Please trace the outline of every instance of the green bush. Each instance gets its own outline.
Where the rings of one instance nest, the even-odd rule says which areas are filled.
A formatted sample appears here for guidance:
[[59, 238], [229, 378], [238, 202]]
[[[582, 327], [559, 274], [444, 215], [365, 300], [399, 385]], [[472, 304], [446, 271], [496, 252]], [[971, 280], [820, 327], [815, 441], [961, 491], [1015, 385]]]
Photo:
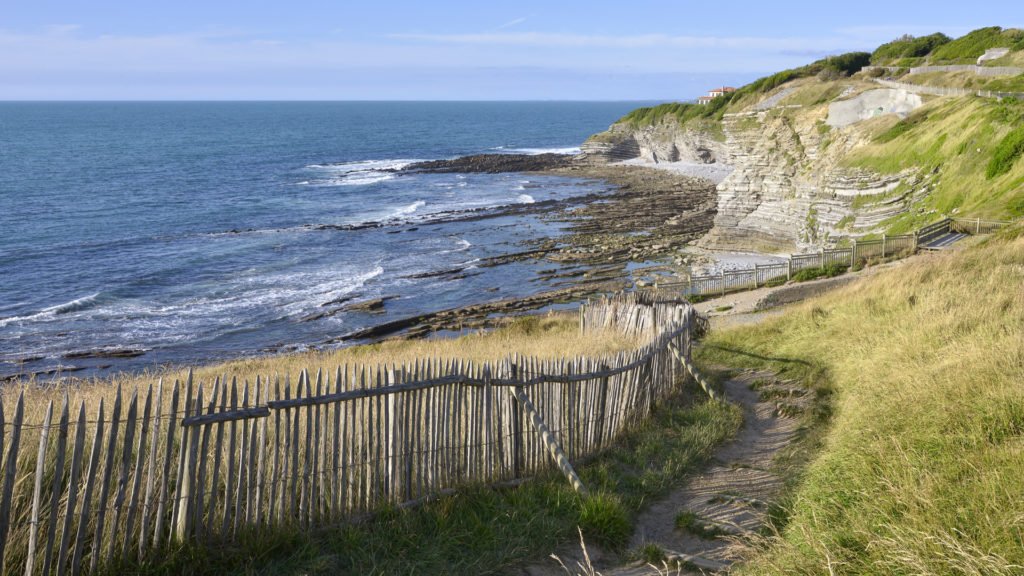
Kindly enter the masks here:
[[801, 270], [792, 276], [793, 280], [799, 282], [807, 281], [823, 277], [830, 278], [840, 275], [847, 271], [849, 267], [844, 265], [833, 264], [823, 267], [814, 267]]
[[986, 168], [986, 178], [991, 179], [1006, 173], [1010, 171], [1014, 164], [1024, 152], [1024, 126], [1020, 126], [1007, 134], [997, 146]]
[[929, 54], [938, 47], [950, 42], [951, 38], [941, 33], [935, 33], [927, 36], [917, 37], [907, 35], [878, 47], [871, 55], [871, 63], [882, 63], [907, 58], [923, 57]]
[[580, 521], [579, 525], [585, 537], [592, 539], [602, 546], [614, 549], [620, 549], [624, 547], [632, 533], [632, 526], [626, 510], [618, 496], [605, 492], [599, 492], [584, 499], [580, 513]]
[[958, 61], [975, 60], [990, 48], [1001, 47], [1013, 47], [1022, 40], [1021, 31], [1013, 29], [1005, 30], [997, 26], [976, 29], [962, 37], [937, 47], [931, 54], [931, 59], [933, 63], [945, 61]]

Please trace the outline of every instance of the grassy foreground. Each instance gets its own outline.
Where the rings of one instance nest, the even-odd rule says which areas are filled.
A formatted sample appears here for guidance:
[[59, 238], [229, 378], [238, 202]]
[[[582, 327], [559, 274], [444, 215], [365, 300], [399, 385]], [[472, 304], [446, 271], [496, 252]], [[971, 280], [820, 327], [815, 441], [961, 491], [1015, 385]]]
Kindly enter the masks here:
[[786, 314], [757, 326], [713, 333], [700, 351], [702, 359], [737, 366], [770, 367], [794, 378], [817, 382], [820, 391], [831, 396], [832, 418], [818, 438], [816, 454], [794, 483], [794, 489], [776, 526], [778, 534], [741, 570], [742, 574], [1024, 574], [1024, 358], [1024, 225], [1018, 224], [994, 238], [958, 253], [937, 255], [864, 280], [798, 306]]

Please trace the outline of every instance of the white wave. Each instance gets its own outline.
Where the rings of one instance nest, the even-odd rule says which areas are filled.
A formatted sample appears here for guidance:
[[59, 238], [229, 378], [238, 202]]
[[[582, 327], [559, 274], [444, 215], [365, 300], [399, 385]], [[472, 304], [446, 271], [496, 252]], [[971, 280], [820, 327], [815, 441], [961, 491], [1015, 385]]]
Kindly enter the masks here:
[[516, 199], [517, 203], [527, 204], [531, 204], [535, 202], [535, 199], [531, 195], [527, 194], [519, 194]]
[[464, 252], [474, 245], [466, 239], [455, 237], [457, 247], [449, 250], [443, 250], [438, 253], [441, 254], [449, 254], [453, 253]]
[[353, 274], [350, 270], [324, 270], [263, 276], [257, 273], [240, 279], [228, 287], [227, 295], [206, 295], [166, 304], [142, 301], [126, 301], [102, 313], [106, 318], [128, 318], [130, 326], [142, 334], [166, 332], [172, 334], [190, 333], [210, 322], [237, 322], [240, 317], [271, 308], [281, 309], [288, 315], [302, 315], [326, 302], [335, 300], [361, 288], [368, 282], [384, 273], [384, 269], [378, 264], [368, 271]]
[[550, 148], [502, 148], [503, 152], [523, 154], [532, 155], [536, 155], [549, 153], [571, 155], [576, 155], [581, 153], [581, 147], [552, 147]]
[[422, 200], [418, 200], [411, 204], [396, 210], [391, 214], [392, 218], [403, 216], [411, 214], [415, 212], [420, 208], [426, 205], [426, 202]]
[[367, 173], [351, 174], [343, 177], [327, 181], [327, 185], [351, 186], [368, 185], [393, 179], [395, 175], [388, 173], [367, 172]]
[[313, 164], [306, 166], [306, 169], [324, 173], [325, 178], [317, 180], [307, 180], [300, 183], [305, 185], [322, 186], [359, 186], [373, 184], [394, 178], [394, 171], [399, 170], [413, 163], [421, 161], [417, 159], [386, 159], [324, 164]]
[[306, 166], [306, 168], [347, 173], [352, 172], [359, 172], [389, 170], [394, 170], [401, 169], [411, 164], [422, 161], [419, 159], [384, 159], [323, 164], [314, 164]]
[[68, 302], [45, 308], [35, 313], [23, 316], [16, 316], [0, 319], [0, 327], [3, 327], [11, 323], [20, 322], [32, 321], [52, 318], [59, 315], [77, 311], [87, 308], [95, 304], [99, 296], [99, 293], [95, 293]]

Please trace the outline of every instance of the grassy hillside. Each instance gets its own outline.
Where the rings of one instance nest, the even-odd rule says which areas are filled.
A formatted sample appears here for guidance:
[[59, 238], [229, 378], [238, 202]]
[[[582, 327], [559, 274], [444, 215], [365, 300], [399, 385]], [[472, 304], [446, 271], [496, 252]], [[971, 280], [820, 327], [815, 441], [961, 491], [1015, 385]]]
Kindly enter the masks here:
[[935, 172], [938, 176], [934, 185], [916, 209], [887, 222], [892, 233], [907, 231], [935, 219], [934, 212], [994, 218], [1018, 217], [1024, 215], [1024, 162], [1020, 158], [1020, 126], [1024, 125], [1024, 102], [969, 98], [935, 99], [904, 120], [898, 121], [892, 117], [877, 120], [873, 126], [870, 143], [858, 149], [844, 160], [849, 166], [865, 168], [884, 173], [893, 173], [916, 167], [925, 172]]
[[643, 107], [632, 111], [622, 118], [618, 122], [636, 127], [654, 125], [667, 119], [674, 119], [682, 126], [694, 120], [709, 119], [720, 120], [725, 113], [739, 110], [759, 100], [763, 95], [788, 82], [802, 78], [818, 76], [824, 79], [835, 78], [855, 73], [869, 63], [870, 54], [861, 52], [854, 52], [825, 58], [802, 67], [786, 70], [757, 80], [740, 88], [735, 92], [718, 97], [706, 105], [701, 105], [686, 103], [667, 103], [652, 107]]
[[1024, 50], [1024, 31], [1017, 29], [1003, 29], [997, 26], [975, 30], [957, 39], [952, 39], [941, 33], [918, 37], [908, 35], [882, 45], [871, 54], [871, 63], [876, 65], [915, 66], [927, 64], [935, 65], [956, 64], [972, 64], [990, 48], [1006, 47], [1014, 51]]
[[876, 65], [887, 64], [913, 58], [924, 58], [937, 48], [952, 41], [949, 37], [941, 33], [937, 33], [921, 37], [905, 36], [880, 46], [871, 54], [871, 63]]
[[771, 367], [793, 377], [816, 383], [831, 400], [833, 415], [818, 444], [819, 450], [803, 474], [795, 480], [791, 497], [777, 517], [778, 534], [741, 572], [747, 574], [1021, 574], [1024, 560], [1024, 331], [1024, 226], [1018, 225], [996, 238], [958, 253], [936, 255], [866, 279], [828, 295], [799, 305], [784, 315], [756, 327], [713, 333], [701, 349], [702, 361], [744, 366]]
[[1003, 29], [997, 26], [978, 29], [971, 32], [962, 37], [939, 46], [929, 54], [929, 61], [933, 64], [954, 64], [961, 63], [972, 64], [990, 48], [1007, 47], [1015, 51], [1024, 49], [1024, 31], [1017, 29]]

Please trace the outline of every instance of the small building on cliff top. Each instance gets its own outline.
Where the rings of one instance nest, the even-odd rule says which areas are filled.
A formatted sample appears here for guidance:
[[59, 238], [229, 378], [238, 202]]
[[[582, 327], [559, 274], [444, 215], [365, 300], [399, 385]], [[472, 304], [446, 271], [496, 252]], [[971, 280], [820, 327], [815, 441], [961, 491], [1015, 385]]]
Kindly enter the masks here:
[[733, 87], [720, 87], [708, 91], [707, 95], [698, 97], [697, 103], [701, 105], [705, 105], [709, 103], [714, 99], [728, 93], [734, 92], [737, 90]]

